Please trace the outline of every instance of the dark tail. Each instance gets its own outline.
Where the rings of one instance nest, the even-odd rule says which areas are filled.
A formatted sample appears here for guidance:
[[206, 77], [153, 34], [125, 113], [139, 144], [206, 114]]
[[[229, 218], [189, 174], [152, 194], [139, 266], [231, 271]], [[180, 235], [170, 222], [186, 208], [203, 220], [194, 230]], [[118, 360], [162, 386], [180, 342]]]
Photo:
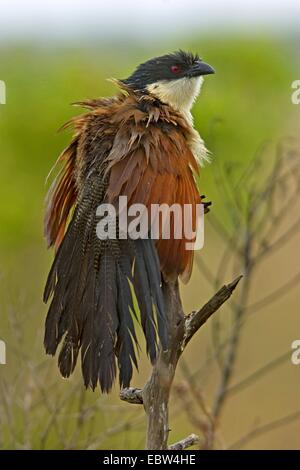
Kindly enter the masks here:
[[52, 296], [51, 302], [46, 320], [44, 341], [46, 352], [52, 355], [56, 353], [59, 343], [63, 341], [58, 360], [59, 368], [64, 377], [68, 377], [74, 370], [79, 352], [81, 350], [82, 373], [86, 387], [91, 386], [94, 390], [98, 382], [103, 392], [109, 392], [116, 376], [117, 364], [119, 369], [120, 387], [128, 387], [132, 376], [133, 364], [137, 367], [137, 355], [139, 347], [135, 330], [135, 323], [140, 322], [146, 339], [147, 352], [153, 364], [157, 356], [159, 344], [166, 350], [168, 339], [167, 323], [163, 303], [159, 263], [153, 240], [99, 240], [96, 234], [96, 206], [93, 201], [101, 199], [100, 193], [95, 196], [92, 184], [86, 195], [77, 206], [64, 238], [57, 252], [45, 287], [44, 298], [45, 303]]

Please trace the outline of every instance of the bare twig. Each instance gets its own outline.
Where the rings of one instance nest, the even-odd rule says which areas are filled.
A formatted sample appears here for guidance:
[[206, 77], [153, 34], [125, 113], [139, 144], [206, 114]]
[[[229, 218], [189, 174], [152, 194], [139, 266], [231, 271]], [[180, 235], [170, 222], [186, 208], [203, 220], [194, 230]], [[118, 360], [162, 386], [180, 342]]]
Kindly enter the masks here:
[[243, 317], [245, 310], [245, 306], [247, 302], [249, 293], [250, 285], [250, 278], [251, 277], [247, 276], [243, 284], [239, 304], [236, 309], [235, 314], [235, 321], [232, 333], [230, 337], [228, 351], [226, 355], [219, 385], [216, 394], [214, 401], [213, 410], [213, 415], [215, 419], [220, 415], [221, 409], [226, 399], [227, 395], [227, 388], [231, 378], [236, 360], [237, 352], [240, 336]]
[[184, 349], [193, 336], [203, 325], [210, 317], [214, 313], [228, 300], [237, 286], [239, 282], [243, 276], [241, 275], [229, 284], [224, 286], [199, 310], [188, 315], [185, 320], [185, 332], [182, 344], [182, 348]]
[[300, 419], [300, 410], [295, 412], [288, 415], [284, 417], [270, 422], [257, 427], [232, 444], [228, 449], [238, 449], [244, 446], [249, 442], [255, 438], [262, 435], [272, 431], [280, 427], [291, 423], [292, 422]]
[[[201, 392], [195, 385], [192, 378], [190, 379], [190, 375], [189, 372], [186, 382], [173, 386], [178, 400], [182, 403], [182, 406], [190, 422], [197, 430], [201, 432], [201, 443], [200, 448], [204, 450], [212, 449], [215, 438], [215, 423], [205, 402]], [[195, 405], [199, 406], [201, 412], [201, 416], [197, 411]]]
[[125, 388], [120, 391], [120, 399], [129, 403], [134, 404], [143, 404], [143, 402], [142, 389], [136, 388]]
[[196, 434], [192, 434], [188, 436], [180, 441], [169, 446], [168, 445], [168, 450], [183, 450], [188, 448], [199, 443], [200, 439]]
[[298, 273], [285, 283], [274, 291], [265, 297], [247, 306], [247, 311], [248, 313], [253, 312], [257, 313], [256, 312], [260, 310], [260, 309], [268, 306], [268, 305], [281, 298], [285, 295], [300, 282], [300, 272], [298, 272]]
[[227, 388], [227, 393], [232, 394], [236, 393], [254, 383], [260, 378], [265, 376], [265, 374], [282, 364], [286, 360], [291, 357], [291, 352], [289, 351], [274, 359], [245, 378], [238, 382]]

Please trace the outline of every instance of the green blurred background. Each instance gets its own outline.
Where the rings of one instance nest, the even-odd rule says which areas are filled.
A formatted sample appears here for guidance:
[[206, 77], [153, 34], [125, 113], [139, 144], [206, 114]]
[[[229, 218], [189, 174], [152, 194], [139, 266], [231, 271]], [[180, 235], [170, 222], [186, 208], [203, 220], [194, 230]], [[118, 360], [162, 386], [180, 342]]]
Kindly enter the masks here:
[[[43, 349], [43, 326], [46, 310], [41, 300], [44, 282], [52, 259], [43, 238], [43, 201], [47, 188], [46, 177], [60, 152], [70, 140], [70, 132], [57, 133], [57, 129], [67, 120], [79, 112], [69, 104], [84, 98], [112, 95], [116, 90], [107, 77], [125, 78], [137, 64], [150, 57], [180, 48], [197, 52], [216, 69], [216, 75], [206, 79], [201, 96], [194, 107], [195, 125], [212, 153], [212, 163], [201, 170], [200, 189], [214, 202], [213, 211], [227, 225], [224, 204], [215, 182], [215, 165], [219, 162], [238, 162], [242, 170], [264, 141], [274, 141], [297, 130], [300, 109], [291, 104], [291, 82], [300, 78], [299, 43], [296, 35], [271, 31], [221, 32], [216, 30], [200, 33], [196, 30], [179, 38], [174, 34], [155, 42], [150, 39], [140, 44], [128, 38], [103, 42], [99, 39], [74, 41], [2, 40], [0, 44], [0, 79], [5, 81], [7, 88], [7, 105], [0, 105], [0, 155], [1, 161], [0, 184], [0, 295], [1, 301], [0, 338], [6, 341], [7, 365], [0, 365], [0, 448], [143, 448], [145, 427], [142, 409], [119, 402], [117, 385], [111, 396], [101, 396], [99, 391], [84, 391], [79, 371], [68, 381], [59, 376], [55, 359], [45, 356]], [[229, 398], [223, 411], [219, 424], [224, 446], [228, 446], [257, 425], [286, 415], [299, 408], [300, 367], [293, 366], [288, 357], [278, 367], [252, 385]], [[234, 375], [236, 382], [281, 354], [289, 351], [293, 340], [300, 338], [299, 303], [299, 287], [246, 323]], [[290, 247], [277, 255], [259, 274], [251, 293], [254, 300], [260, 298], [260, 294], [280, 285], [286, 274], [297, 267], [299, 235]], [[300, 421], [296, 421], [258, 437], [247, 444], [245, 448], [300, 448]], [[181, 288], [187, 313], [203, 304], [213, 291], [196, 265], [190, 284]], [[193, 341], [184, 355], [191, 371], [196, 371], [204, 362], [212, 349], [209, 323]], [[175, 394], [171, 403], [171, 442], [195, 430]], [[213, 272], [222, 251], [222, 242], [207, 225], [205, 247], [201, 253]], [[198, 378], [199, 384], [209, 403], [218, 375], [218, 368], [212, 363], [209, 372]], [[142, 386], [150, 371], [148, 362], [142, 353], [140, 371], [133, 379], [134, 386]], [[183, 378], [179, 368], [175, 383], [181, 385]]]

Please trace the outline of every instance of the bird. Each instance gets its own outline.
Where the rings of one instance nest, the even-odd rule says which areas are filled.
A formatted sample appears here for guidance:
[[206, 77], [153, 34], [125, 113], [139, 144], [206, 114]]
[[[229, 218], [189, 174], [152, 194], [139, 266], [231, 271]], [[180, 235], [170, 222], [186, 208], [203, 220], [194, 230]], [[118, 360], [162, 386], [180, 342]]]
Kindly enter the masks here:
[[169, 279], [179, 279], [188, 283], [192, 269], [194, 252], [185, 248], [186, 237], [165, 239], [160, 235], [156, 238], [123, 238], [119, 229], [119, 213], [116, 219], [116, 238], [100, 239], [96, 234], [98, 221], [97, 208], [106, 203], [116, 207], [118, 198], [126, 196], [129, 207], [142, 203], [148, 210], [152, 204], [189, 204], [192, 208], [192, 223], [194, 227], [196, 205], [203, 202], [197, 186], [199, 168], [210, 158], [204, 142], [194, 127], [191, 109], [200, 92], [204, 76], [215, 73], [214, 69], [195, 54], [181, 50], [152, 58], [140, 64], [128, 78], [112, 80], [119, 90], [115, 96], [81, 101], [75, 104], [85, 109], [84, 113], [71, 119], [62, 128], [73, 128], [72, 140], [56, 161], [61, 168], [51, 185], [46, 198], [44, 229], [48, 247], [54, 247], [54, 259], [45, 285], [44, 303], [51, 301], [45, 321], [44, 345], [46, 353], [54, 356], [61, 345], [58, 357], [58, 367], [63, 377], [68, 377], [73, 373], [80, 353], [84, 385], [94, 390], [99, 386], [102, 393], [110, 392], [118, 374], [120, 388], [130, 387], [134, 367], [138, 368], [138, 356], [140, 349], [136, 327], [140, 325], [144, 334], [147, 354], [152, 364], [156, 361], [159, 351], [168, 349], [169, 328], [161, 286]]

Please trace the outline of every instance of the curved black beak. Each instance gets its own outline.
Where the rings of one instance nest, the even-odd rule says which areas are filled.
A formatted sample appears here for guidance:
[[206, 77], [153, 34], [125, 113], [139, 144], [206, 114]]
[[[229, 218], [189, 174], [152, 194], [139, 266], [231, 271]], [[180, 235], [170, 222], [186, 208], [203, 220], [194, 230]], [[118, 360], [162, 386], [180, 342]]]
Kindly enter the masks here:
[[215, 73], [215, 70], [208, 64], [202, 61], [198, 61], [191, 67], [190, 74], [188, 74], [192, 77], [200, 76], [204, 75], [213, 74]]

